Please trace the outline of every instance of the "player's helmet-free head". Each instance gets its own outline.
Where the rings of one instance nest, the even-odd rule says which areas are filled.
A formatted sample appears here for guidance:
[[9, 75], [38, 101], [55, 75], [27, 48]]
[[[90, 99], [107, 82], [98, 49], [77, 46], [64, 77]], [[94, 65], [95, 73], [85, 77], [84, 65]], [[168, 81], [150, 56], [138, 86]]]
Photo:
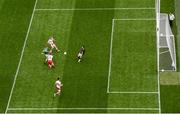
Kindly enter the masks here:
[[58, 76], [57, 80], [61, 79], [59, 78]]

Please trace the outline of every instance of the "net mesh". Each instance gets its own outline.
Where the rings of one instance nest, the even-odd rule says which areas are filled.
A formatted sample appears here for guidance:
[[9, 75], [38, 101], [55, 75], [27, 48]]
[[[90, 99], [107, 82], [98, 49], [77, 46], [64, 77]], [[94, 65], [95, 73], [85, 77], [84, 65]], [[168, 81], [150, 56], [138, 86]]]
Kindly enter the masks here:
[[[159, 44], [159, 48], [166, 48], [169, 50], [165, 52], [169, 52], [169, 55], [171, 59], [170, 64], [172, 67], [166, 70], [176, 70], [176, 56], [175, 45], [174, 36], [171, 29], [169, 22], [168, 14], [163, 13], [161, 14], [160, 15], [160, 31]], [[164, 60], [162, 61], [161, 59], [160, 62], [163, 62]], [[166, 56], [168, 55], [167, 53]]]

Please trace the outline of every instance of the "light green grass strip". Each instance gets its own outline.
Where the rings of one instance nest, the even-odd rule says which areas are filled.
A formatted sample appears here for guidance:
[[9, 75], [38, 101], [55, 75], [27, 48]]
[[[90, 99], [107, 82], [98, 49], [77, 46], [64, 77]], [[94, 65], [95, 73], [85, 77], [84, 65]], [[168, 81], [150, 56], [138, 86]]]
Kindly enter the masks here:
[[160, 75], [160, 84], [163, 85], [180, 85], [180, 73], [178, 72], [161, 72]]

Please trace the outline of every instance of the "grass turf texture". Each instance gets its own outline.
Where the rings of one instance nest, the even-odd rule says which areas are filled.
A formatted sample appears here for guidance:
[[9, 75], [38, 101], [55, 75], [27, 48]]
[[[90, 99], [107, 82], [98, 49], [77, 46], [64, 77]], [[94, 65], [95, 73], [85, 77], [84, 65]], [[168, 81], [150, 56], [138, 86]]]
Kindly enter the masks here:
[[[179, 113], [180, 111], [179, 99], [180, 99], [178, 90], [180, 90], [179, 81], [178, 83], [179, 73], [172, 73], [168, 73], [168, 75], [165, 79], [162, 74], [161, 76], [162, 76], [161, 80], [163, 81], [161, 85], [161, 104], [162, 112], [165, 113]], [[177, 56], [177, 60], [178, 72], [180, 71], [179, 68], [180, 70], [180, 56], [179, 49], [180, 45], [179, 34], [180, 29], [179, 28], [180, 24], [178, 20], [179, 20], [180, 16], [179, 12], [180, 10], [178, 6], [179, 6], [180, 1], [178, 0], [161, 0], [161, 12], [170, 13], [168, 12], [173, 12], [175, 14], [176, 18], [174, 22], [173, 23], [173, 33], [175, 34], [176, 42]], [[177, 27], [176, 25], [177, 23]], [[170, 77], [172, 78], [169, 78]]]
[[[137, 10], [126, 11], [103, 10], [99, 11], [36, 11], [34, 17], [24, 54], [17, 80], [9, 108], [29, 108], [33, 107], [42, 108], [50, 107], [55, 108], [108, 108], [158, 108], [158, 96], [155, 94], [107, 94], [108, 73], [109, 61], [109, 51], [111, 38], [112, 20], [114, 18], [155, 18], [154, 10]], [[133, 22], [129, 21], [118, 21], [115, 25], [113, 48], [112, 57], [112, 75], [110, 84], [111, 84], [112, 89], [119, 91], [157, 91], [156, 63], [155, 22], [144, 21], [141, 23], [137, 21]], [[127, 1], [122, 1], [123, 6], [118, 6], [119, 2], [117, 1], [100, 1], [94, 2], [91, 0], [87, 1], [77, 0], [74, 2], [71, 1], [67, 2], [51, 0], [39, 0], [36, 8], [52, 8], [56, 7], [61, 8], [73, 8], [102, 7], [127, 7]], [[46, 65], [43, 65], [44, 56], [40, 54], [48, 38], [52, 33], [55, 37], [58, 45], [61, 51], [60, 53], [55, 53], [55, 60], [56, 68], [51, 70], [48, 69]], [[158, 111], [138, 110], [117, 110], [115, 111], [106, 109], [104, 110], [90, 110], [86, 109], [82, 110], [68, 110], [64, 109], [62, 110], [55, 110], [49, 112], [156, 112]], [[54, 86], [54, 81], [59, 75], [64, 85], [63, 88], [63, 93], [61, 97], [53, 98]], [[82, 44], [84, 44], [87, 52], [82, 63], [77, 63], [75, 57], [79, 49]], [[154, 7], [154, 2], [146, 0], [139, 4], [139, 1], [135, 2], [130, 0], [128, 1], [133, 2], [133, 7]], [[126, 77], [126, 82], [121, 82], [119, 75], [122, 78]], [[126, 69], [120, 64], [131, 65]], [[31, 112], [48, 112], [50, 111], [28, 111]], [[65, 57], [62, 53], [67, 50], [67, 54]], [[9, 111], [10, 112], [29, 112], [27, 111]], [[128, 43], [129, 47], [128, 47], [120, 42]], [[120, 56], [122, 62], [116, 58]], [[130, 61], [125, 61], [127, 57], [129, 57]], [[142, 61], [146, 61], [146, 67]], [[150, 52], [153, 56], [148, 56]], [[148, 82], [151, 86], [146, 86]], [[119, 67], [124, 69], [115, 69]], [[139, 67], [144, 67], [141, 69], [137, 68]], [[143, 15], [139, 12], [144, 12]], [[124, 54], [122, 56], [117, 54]], [[140, 57], [135, 56], [139, 54]], [[152, 42], [148, 44], [147, 42]]]
[[[155, 32], [155, 22], [154, 20], [148, 21], [142, 21], [144, 20], [138, 21], [128, 21], [116, 20], [115, 22], [114, 33], [113, 48], [112, 55], [111, 86], [110, 84], [111, 89], [109, 90], [114, 91], [147, 91], [154, 92], [158, 91], [157, 88], [156, 63], [156, 55], [156, 49]], [[151, 43], [148, 42], [153, 42]], [[134, 80], [139, 80], [137, 81]]]
[[31, 14], [32, 12], [32, 8], [34, 4], [34, 0], [28, 0], [19, 2], [19, 0], [0, 0], [0, 50], [1, 54], [0, 61], [1, 65], [0, 66], [0, 113], [4, 112], [6, 108], [7, 103], [12, 85], [12, 84], [19, 60], [22, 47], [27, 30], [30, 19]]

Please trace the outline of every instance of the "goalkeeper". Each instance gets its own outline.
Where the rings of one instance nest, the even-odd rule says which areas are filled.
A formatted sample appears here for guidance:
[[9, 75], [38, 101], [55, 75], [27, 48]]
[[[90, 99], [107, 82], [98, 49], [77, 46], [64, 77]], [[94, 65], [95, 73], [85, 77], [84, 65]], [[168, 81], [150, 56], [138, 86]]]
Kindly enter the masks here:
[[85, 48], [86, 47], [82, 46], [77, 56], [78, 60], [78, 62], [81, 62], [82, 60], [82, 58], [85, 53]]
[[49, 48], [47, 47], [45, 47], [42, 52], [41, 54], [44, 54], [46, 56], [49, 52]]

